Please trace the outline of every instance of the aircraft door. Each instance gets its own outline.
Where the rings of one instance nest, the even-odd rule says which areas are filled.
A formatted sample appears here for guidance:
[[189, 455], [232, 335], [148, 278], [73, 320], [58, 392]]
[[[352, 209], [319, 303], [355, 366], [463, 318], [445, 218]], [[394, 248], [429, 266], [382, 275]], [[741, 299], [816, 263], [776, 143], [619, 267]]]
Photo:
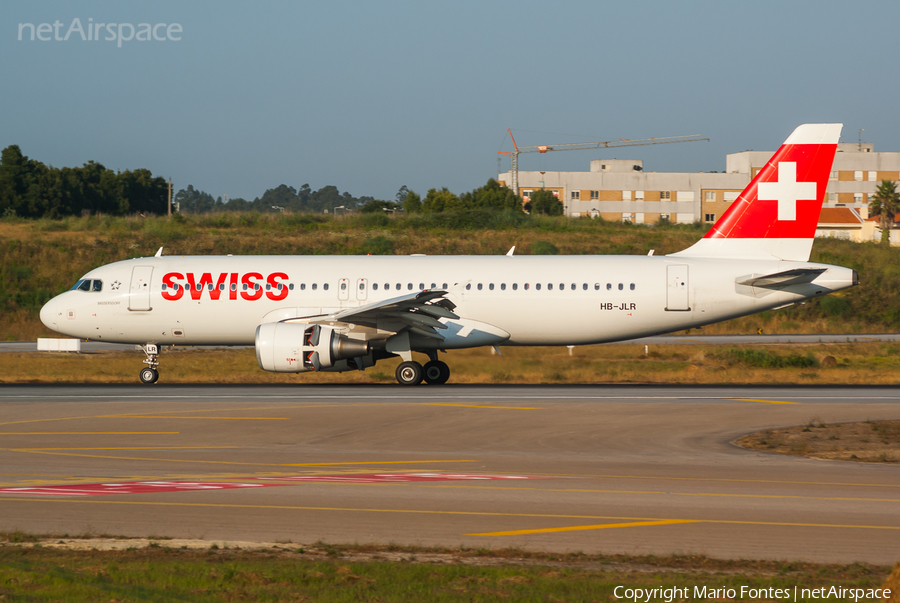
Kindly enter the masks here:
[[687, 265], [667, 265], [666, 311], [690, 311], [689, 298], [689, 280], [688, 282], [689, 270]]
[[339, 290], [338, 292], [340, 301], [347, 301], [349, 298], [349, 280], [345, 278], [341, 278], [339, 284]]
[[129, 301], [129, 310], [134, 311], [148, 311], [152, 309], [150, 299], [150, 285], [153, 268], [152, 266], [135, 266], [133, 270], [131, 279]]
[[357, 289], [356, 293], [358, 301], [363, 301], [367, 299], [367, 295], [368, 285], [367, 279], [362, 278], [357, 280]]

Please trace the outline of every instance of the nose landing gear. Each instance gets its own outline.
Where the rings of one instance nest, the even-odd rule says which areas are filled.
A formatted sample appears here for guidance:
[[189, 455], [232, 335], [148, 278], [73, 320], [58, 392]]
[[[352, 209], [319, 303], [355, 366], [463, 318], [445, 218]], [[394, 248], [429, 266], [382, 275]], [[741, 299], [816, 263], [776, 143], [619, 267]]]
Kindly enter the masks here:
[[159, 354], [158, 345], [149, 343], [144, 346], [139, 347], [148, 357], [142, 361], [148, 365], [140, 371], [139, 376], [140, 381], [145, 384], [152, 384], [157, 382], [159, 378], [159, 372], [157, 368], [159, 364]]

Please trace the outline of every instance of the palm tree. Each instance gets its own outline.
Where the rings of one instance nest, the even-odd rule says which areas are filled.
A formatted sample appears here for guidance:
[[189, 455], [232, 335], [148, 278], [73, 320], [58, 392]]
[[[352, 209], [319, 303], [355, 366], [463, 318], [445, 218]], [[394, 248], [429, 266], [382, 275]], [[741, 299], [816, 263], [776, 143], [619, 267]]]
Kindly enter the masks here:
[[870, 215], [874, 216], [876, 215], [880, 216], [880, 224], [882, 231], [882, 242], [890, 243], [890, 235], [889, 231], [893, 224], [895, 214], [900, 212], [900, 193], [897, 192], [895, 182], [888, 180], [882, 180], [876, 189], [876, 192], [870, 196], [869, 211]]

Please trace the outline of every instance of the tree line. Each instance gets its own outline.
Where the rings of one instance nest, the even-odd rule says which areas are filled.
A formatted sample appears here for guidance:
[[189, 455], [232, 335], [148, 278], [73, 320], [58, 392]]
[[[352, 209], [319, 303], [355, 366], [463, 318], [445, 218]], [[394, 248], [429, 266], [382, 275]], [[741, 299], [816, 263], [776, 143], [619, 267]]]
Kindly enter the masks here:
[[[164, 178], [155, 176], [146, 168], [116, 172], [92, 160], [77, 168], [55, 168], [25, 156], [17, 145], [9, 145], [0, 154], [0, 217], [55, 218], [86, 213], [115, 215], [167, 213], [168, 187]], [[282, 211], [298, 213], [332, 213], [339, 209], [368, 213], [375, 212], [438, 213], [479, 209], [561, 215], [564, 207], [553, 194], [544, 190], [535, 191], [525, 206], [513, 192], [492, 179], [483, 186], [457, 196], [446, 188], [428, 190], [424, 198], [404, 185], [392, 200], [379, 200], [369, 196], [356, 197], [330, 184], [315, 191], [306, 183], [298, 189], [283, 183], [251, 201], [240, 198], [224, 200], [189, 185], [174, 195], [173, 203], [180, 213], [198, 214], [227, 211], [268, 213]]]
[[30, 218], [57, 218], [70, 215], [79, 215], [85, 212], [118, 215], [137, 213], [166, 213], [168, 186], [164, 178], [154, 177], [148, 169], [127, 170], [118, 173], [92, 160], [77, 168], [56, 168], [25, 156], [17, 145], [10, 145], [0, 153], [0, 216], [18, 216]]

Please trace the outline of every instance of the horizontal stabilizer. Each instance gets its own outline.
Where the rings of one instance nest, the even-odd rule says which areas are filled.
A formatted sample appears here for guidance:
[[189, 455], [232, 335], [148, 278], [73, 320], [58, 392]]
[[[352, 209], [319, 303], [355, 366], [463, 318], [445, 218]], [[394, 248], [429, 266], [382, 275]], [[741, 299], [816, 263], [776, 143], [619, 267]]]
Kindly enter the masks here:
[[735, 282], [739, 285], [775, 289], [779, 289], [794, 285], [806, 284], [810, 283], [827, 270], [825, 269], [818, 269], [805, 268], [801, 269], [795, 269], [777, 273], [761, 276], [753, 276], [740, 278]]

